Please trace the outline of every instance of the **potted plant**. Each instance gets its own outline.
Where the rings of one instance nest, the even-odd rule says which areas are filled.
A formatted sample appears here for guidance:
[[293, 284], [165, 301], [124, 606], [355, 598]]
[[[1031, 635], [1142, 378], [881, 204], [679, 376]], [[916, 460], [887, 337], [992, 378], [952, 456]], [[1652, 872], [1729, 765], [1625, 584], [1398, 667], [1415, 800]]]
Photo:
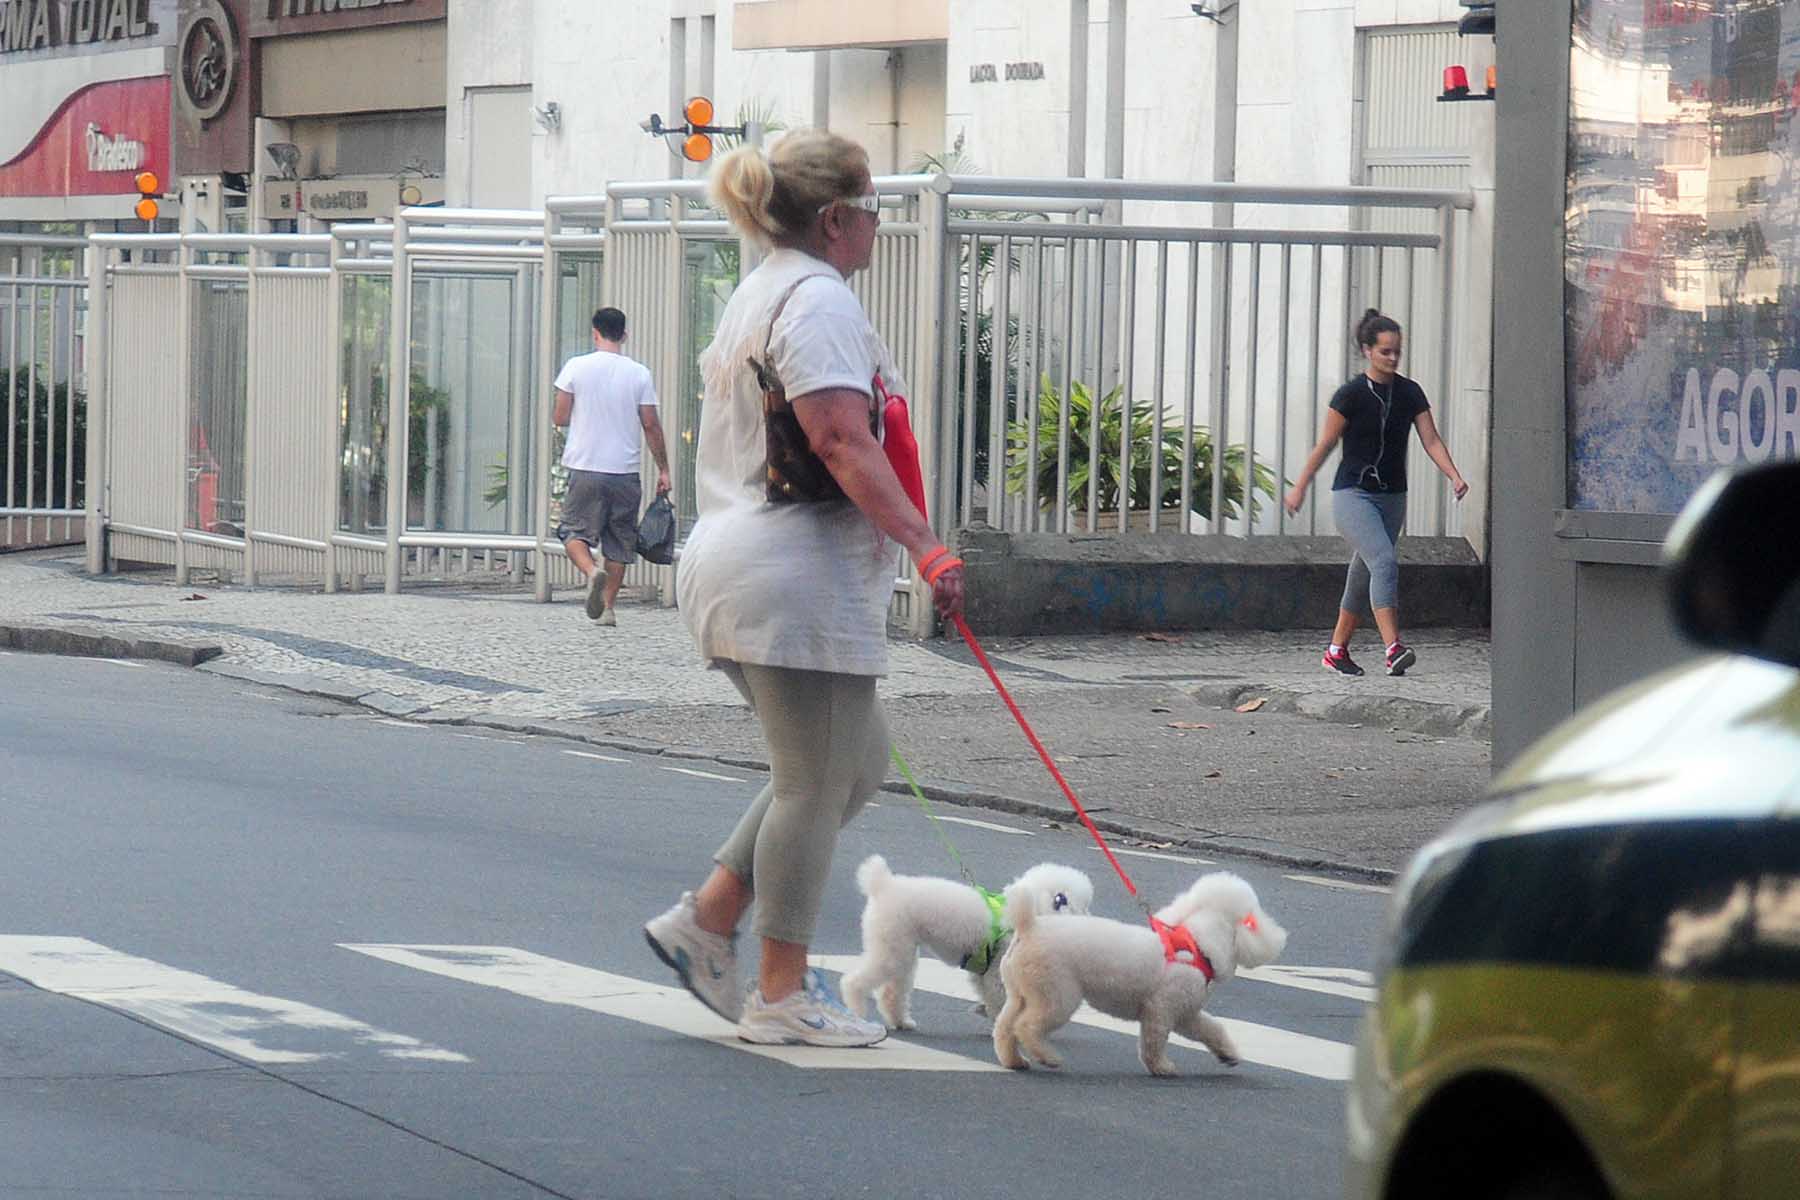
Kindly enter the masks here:
[[[1187, 450], [1187, 432], [1177, 423], [1165, 423], [1162, 433], [1162, 477], [1152, 489], [1154, 422], [1149, 406], [1134, 406], [1131, 414], [1129, 483], [1125, 506], [1135, 514], [1156, 507], [1164, 512], [1169, 530], [1180, 528], [1182, 459]], [[1032, 493], [1041, 507], [1051, 507], [1056, 501], [1062, 398], [1046, 374], [1041, 380], [1037, 417], [1037, 449], [1035, 461], [1029, 461], [1028, 424], [1022, 420], [1008, 422], [1007, 491], [1023, 495], [1030, 479]], [[1120, 468], [1123, 418], [1122, 387], [1116, 386], [1099, 400], [1096, 506], [1100, 512], [1116, 514], [1121, 503]], [[1068, 458], [1066, 496], [1070, 509], [1086, 511], [1090, 479], [1090, 438], [1096, 419], [1091, 391], [1079, 380], [1072, 383], [1069, 401]], [[1222, 519], [1239, 517], [1245, 502], [1247, 476], [1255, 481], [1250, 501], [1253, 516], [1261, 510], [1254, 492], [1276, 499], [1277, 473], [1259, 462], [1247, 474], [1245, 447], [1237, 444], [1224, 450]], [[1213, 441], [1206, 426], [1193, 426], [1191, 508], [1199, 517], [1213, 519]]]

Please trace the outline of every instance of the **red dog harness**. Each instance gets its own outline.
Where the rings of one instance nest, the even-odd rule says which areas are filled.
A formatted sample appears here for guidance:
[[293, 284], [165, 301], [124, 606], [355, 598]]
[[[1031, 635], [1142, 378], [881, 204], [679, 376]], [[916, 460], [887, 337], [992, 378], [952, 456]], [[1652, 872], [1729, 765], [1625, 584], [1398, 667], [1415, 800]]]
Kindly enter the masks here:
[[1148, 921], [1163, 943], [1167, 962], [1191, 966], [1201, 971], [1209, 983], [1215, 979], [1214, 967], [1197, 945], [1191, 932], [1185, 925], [1177, 924], [1172, 926], [1151, 915]]

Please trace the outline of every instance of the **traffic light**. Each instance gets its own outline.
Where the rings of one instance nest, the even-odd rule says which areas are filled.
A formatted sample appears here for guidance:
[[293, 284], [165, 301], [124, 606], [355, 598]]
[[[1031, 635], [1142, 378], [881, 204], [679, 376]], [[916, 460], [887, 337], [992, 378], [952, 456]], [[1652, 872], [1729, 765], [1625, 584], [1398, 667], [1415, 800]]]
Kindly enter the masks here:
[[688, 134], [682, 144], [682, 156], [690, 161], [703, 162], [711, 157], [713, 150], [712, 133], [716, 130], [712, 123], [715, 113], [714, 105], [706, 96], [696, 96], [687, 100], [682, 112], [687, 122]]
[[144, 171], [137, 174], [134, 181], [140, 196], [134, 207], [134, 213], [138, 219], [148, 223], [157, 219], [159, 212], [159, 199], [161, 192], [161, 181], [155, 173], [150, 171]]
[[1458, 36], [1484, 35], [1492, 37], [1495, 33], [1495, 13], [1497, 0], [1460, 0], [1461, 6], [1470, 10], [1461, 17], [1458, 24]]

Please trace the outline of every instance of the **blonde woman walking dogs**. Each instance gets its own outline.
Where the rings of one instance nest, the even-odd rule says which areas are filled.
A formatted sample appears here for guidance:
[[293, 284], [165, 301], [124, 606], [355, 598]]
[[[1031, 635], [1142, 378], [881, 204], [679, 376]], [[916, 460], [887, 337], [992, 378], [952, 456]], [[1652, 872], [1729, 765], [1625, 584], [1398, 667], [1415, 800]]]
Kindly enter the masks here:
[[1284, 502], [1289, 514], [1297, 513], [1317, 472], [1341, 440], [1344, 449], [1332, 486], [1332, 506], [1337, 527], [1353, 548], [1336, 626], [1322, 661], [1325, 668], [1350, 677], [1365, 674], [1349, 655], [1349, 643], [1360, 621], [1361, 603], [1367, 601], [1386, 647], [1386, 673], [1399, 677], [1418, 660], [1415, 651], [1402, 642], [1398, 610], [1398, 567], [1395, 549], [1405, 517], [1407, 491], [1406, 460], [1410, 433], [1415, 429], [1426, 453], [1451, 484], [1459, 502], [1468, 490], [1437, 430], [1425, 394], [1416, 382], [1397, 373], [1403, 345], [1400, 324], [1374, 309], [1368, 309], [1354, 333], [1368, 366], [1333, 394], [1320, 438]]
[[[847, 1010], [806, 962], [840, 828], [860, 811], [885, 777], [890, 745], [875, 682], [887, 669], [885, 623], [895, 572], [894, 542], [913, 557], [945, 616], [962, 610], [963, 573], [910, 500], [875, 431], [875, 380], [898, 392], [899, 374], [845, 279], [869, 264], [881, 215], [863, 148], [822, 130], [787, 133], [768, 154], [748, 146], [721, 157], [710, 175], [713, 201], [745, 235], [773, 248], [733, 293], [701, 363], [704, 385], [696, 468], [698, 519], [686, 543], [677, 582], [679, 608], [706, 660], [724, 671], [753, 709], [768, 745], [772, 778], [719, 849], [704, 883], [644, 927], [650, 946], [693, 994], [752, 1043], [863, 1047], [882, 1040], [887, 1029]], [[735, 933], [754, 900], [761, 953], [754, 988], [740, 987]]]

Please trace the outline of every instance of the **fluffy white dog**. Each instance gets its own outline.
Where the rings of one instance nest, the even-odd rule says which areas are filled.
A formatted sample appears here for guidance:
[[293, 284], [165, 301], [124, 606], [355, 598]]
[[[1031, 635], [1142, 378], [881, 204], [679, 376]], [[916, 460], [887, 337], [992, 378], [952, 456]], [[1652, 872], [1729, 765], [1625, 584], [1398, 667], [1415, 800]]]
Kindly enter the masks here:
[[1202, 1010], [1212, 987], [1231, 978], [1240, 967], [1257, 967], [1273, 960], [1284, 949], [1287, 933], [1261, 907], [1251, 886], [1232, 873], [1208, 873], [1156, 915], [1161, 922], [1188, 930], [1212, 974], [1188, 962], [1185, 954], [1172, 962], [1162, 939], [1148, 924], [1128, 924], [1092, 915], [1042, 922], [1028, 903], [1008, 904], [1007, 917], [1014, 930], [1013, 945], [1000, 966], [1007, 998], [992, 1033], [998, 1062], [1012, 1069], [1028, 1068], [1026, 1056], [1047, 1068], [1062, 1065], [1046, 1038], [1067, 1023], [1084, 1000], [1103, 1013], [1140, 1023], [1140, 1058], [1152, 1075], [1171, 1076], [1177, 1073], [1165, 1050], [1172, 1031], [1199, 1041], [1227, 1066], [1238, 1063], [1237, 1050], [1222, 1024]]
[[[882, 1018], [891, 1029], [915, 1029], [910, 1004], [920, 948], [966, 971], [982, 999], [977, 1011], [990, 1015], [999, 1012], [1005, 997], [998, 968], [1010, 939], [1010, 928], [976, 888], [951, 879], [894, 874], [880, 855], [871, 855], [857, 868], [856, 883], [867, 899], [862, 915], [863, 955], [841, 980], [844, 1002], [861, 1017], [873, 992]], [[1094, 887], [1084, 872], [1046, 862], [1027, 870], [1002, 891], [1007, 910], [1039, 915], [1089, 912]]]

